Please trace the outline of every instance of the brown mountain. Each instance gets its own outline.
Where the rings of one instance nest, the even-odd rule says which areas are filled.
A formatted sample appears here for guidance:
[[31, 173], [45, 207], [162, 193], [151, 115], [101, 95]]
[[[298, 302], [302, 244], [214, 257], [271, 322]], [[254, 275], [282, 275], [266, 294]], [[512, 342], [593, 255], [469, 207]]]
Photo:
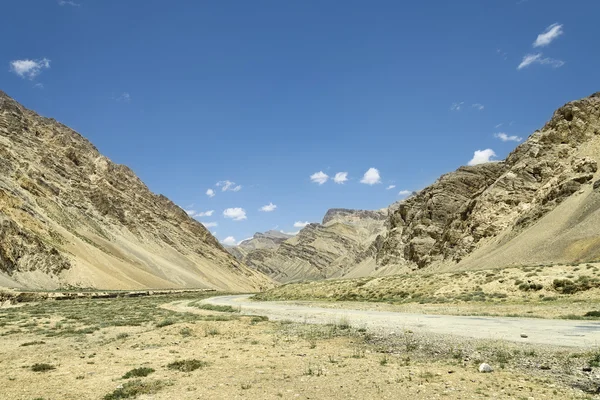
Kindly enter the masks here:
[[564, 263], [596, 260], [600, 258], [600, 184], [597, 161], [600, 157], [600, 92], [589, 97], [568, 103], [556, 111], [548, 123], [515, 149], [504, 161], [460, 168], [456, 171], [443, 176], [435, 183], [400, 204], [397, 210], [390, 215], [389, 231], [378, 253], [378, 264], [395, 271], [428, 267], [464, 269], [540, 263]]
[[275, 246], [256, 248], [249, 248], [242, 243], [231, 251], [240, 253], [241, 260], [249, 266], [258, 270], [281, 282], [288, 282], [307, 279], [314, 280], [345, 276], [363, 276], [372, 272], [375, 266], [374, 262], [376, 253], [374, 243], [377, 236], [384, 232], [387, 215], [387, 210], [371, 211], [340, 209], [331, 209], [326, 214], [321, 224], [313, 223], [301, 229], [297, 235], [279, 243]]
[[282, 282], [371, 275], [385, 275], [425, 268], [435, 270], [475, 269], [527, 264], [580, 262], [600, 259], [600, 177], [597, 169], [600, 156], [600, 93], [560, 107], [543, 128], [535, 132], [503, 161], [463, 167], [442, 176], [432, 185], [389, 207], [388, 212], [376, 212], [334, 209], [327, 213], [322, 224], [312, 224], [301, 230], [297, 236], [284, 242], [275, 250], [250, 251], [243, 259], [247, 264]]
[[54, 288], [70, 286], [119, 289], [200, 287], [242, 291], [258, 290], [271, 286], [272, 281], [257, 271], [248, 268], [230, 255], [204, 227], [164, 196], [153, 194], [128, 167], [112, 163], [81, 135], [53, 119], [45, 118], [25, 108], [0, 91], [0, 286], [39, 288]]

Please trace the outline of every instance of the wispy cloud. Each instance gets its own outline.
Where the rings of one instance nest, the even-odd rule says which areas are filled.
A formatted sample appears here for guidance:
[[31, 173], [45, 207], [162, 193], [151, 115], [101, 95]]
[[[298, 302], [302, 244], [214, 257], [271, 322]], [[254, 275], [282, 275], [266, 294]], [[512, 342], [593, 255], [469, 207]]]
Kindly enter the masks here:
[[450, 110], [453, 111], [459, 111], [461, 110], [463, 105], [464, 105], [464, 101], [462, 102], [456, 102], [451, 105]]
[[533, 47], [544, 47], [549, 45], [553, 41], [557, 38], [564, 33], [562, 24], [554, 23], [546, 28], [546, 29], [543, 33], [539, 34], [533, 44]]
[[296, 221], [293, 226], [296, 228], [303, 228], [310, 224], [310, 222], [306, 221], [304, 222], [300, 221]]
[[483, 105], [479, 103], [473, 103], [471, 107], [480, 111], [484, 109], [484, 105]]
[[218, 223], [216, 222], [204, 222], [200, 221], [204, 226], [205, 227], [207, 228], [214, 227], [218, 226]]
[[197, 213], [196, 216], [199, 217], [209, 217], [213, 215], [214, 211], [215, 210], [207, 210], [209, 211], [201, 212]]
[[326, 183], [329, 178], [329, 176], [322, 171], [320, 171], [311, 175], [310, 178], [312, 182], [317, 183], [320, 185]]
[[496, 157], [496, 153], [491, 149], [487, 149], [483, 150], [476, 150], [473, 157], [468, 163], [469, 167], [470, 166], [486, 163], [493, 161], [492, 158]]
[[35, 83], [33, 87], [37, 89], [44, 89], [44, 85], [41, 83]]
[[396, 185], [388, 185], [390, 186], [386, 187], [386, 190], [390, 190], [396, 188]]
[[501, 127], [501, 125], [502, 127], [504, 123], [500, 123], [496, 125], [495, 126], [496, 130], [497, 129]]
[[507, 55], [508, 53], [499, 48], [496, 51], [498, 55], [500, 55], [505, 60], [507, 60]]
[[122, 92], [117, 98], [116, 96], [116, 101], [120, 102], [124, 102], [128, 103], [131, 102], [131, 97], [130, 93], [126, 92]]
[[277, 207], [277, 205], [276, 205], [271, 202], [269, 204], [264, 206], [260, 208], [260, 211], [266, 212], [270, 212], [274, 211]]
[[237, 242], [233, 236], [229, 236], [222, 240], [222, 242], [223, 244], [231, 246], [235, 245]]
[[61, 6], [65, 6], [80, 7], [80, 4], [70, 0], [58, 0], [58, 4]]
[[236, 192], [240, 191], [242, 187], [243, 186], [239, 185], [236, 186], [235, 182], [234, 182], [227, 180], [223, 180], [225, 181], [220, 181], [216, 183], [216, 187], [220, 187], [223, 192], [227, 191], [231, 191]]
[[42, 70], [50, 68], [50, 62], [52, 61], [46, 58], [41, 58], [43, 59], [35, 60], [26, 59], [22, 60], [14, 60], [10, 62], [10, 70], [22, 78], [31, 80], [38, 76], [42, 71]]
[[242, 208], [237, 207], [235, 208], [228, 208], [223, 211], [223, 216], [226, 218], [232, 219], [235, 221], [247, 220], [246, 211]]
[[564, 65], [564, 61], [547, 57], [543, 57], [543, 53], [537, 53], [535, 54], [528, 54], [524, 56], [522, 62], [518, 65], [517, 69], [520, 70], [529, 66], [533, 64], [550, 65], [554, 68], [558, 68]]
[[401, 196], [405, 197], [410, 195], [412, 192], [409, 190], [403, 190], [399, 192], [398, 195]]
[[347, 177], [348, 173], [349, 172], [338, 172], [334, 177], [334, 182], [338, 184], [344, 184], [348, 179]]
[[381, 179], [380, 174], [378, 169], [374, 168], [369, 168], [365, 173], [362, 178], [360, 182], [364, 184], [373, 185], [381, 183]]
[[520, 142], [523, 140], [522, 137], [516, 136], [517, 135], [512, 135], [510, 136], [505, 133], [501, 132], [497, 133], [495, 133], [494, 136], [504, 142], [512, 141], [516, 142]]
[[207, 189], [206, 194], [207, 196], [211, 198], [215, 196], [215, 191], [212, 189]]

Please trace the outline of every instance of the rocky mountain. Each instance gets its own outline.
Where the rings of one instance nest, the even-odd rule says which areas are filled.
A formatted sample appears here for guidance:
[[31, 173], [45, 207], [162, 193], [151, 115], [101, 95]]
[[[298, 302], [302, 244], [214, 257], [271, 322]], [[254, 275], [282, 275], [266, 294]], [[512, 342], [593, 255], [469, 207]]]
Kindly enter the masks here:
[[373, 269], [376, 251], [374, 244], [378, 235], [384, 233], [388, 210], [370, 211], [339, 209], [331, 209], [326, 214], [321, 224], [313, 223], [306, 226], [295, 236], [276, 244], [276, 246], [251, 249], [243, 249], [243, 243], [236, 249], [244, 254], [240, 257], [245, 264], [258, 270], [281, 282], [287, 282], [306, 279], [313, 280], [336, 277], [367, 274]]
[[153, 194], [128, 167], [112, 163], [81, 135], [53, 119], [45, 118], [25, 108], [0, 91], [0, 286], [50, 289], [70, 286], [112, 289], [201, 287], [228, 290], [251, 291], [272, 286], [271, 280], [232, 257], [202, 225], [164, 196]]
[[557, 110], [548, 123], [515, 149], [504, 161], [460, 168], [456, 171], [442, 176], [438, 181], [400, 204], [397, 210], [390, 215], [388, 235], [383, 239], [377, 255], [378, 265], [394, 271], [429, 267], [460, 268], [497, 267], [518, 264], [589, 261], [600, 258], [600, 183], [598, 169], [600, 154], [600, 92], [589, 97], [569, 103]]
[[242, 258], [246, 264], [282, 282], [400, 273], [425, 268], [436, 270], [470, 269], [546, 263], [570, 263], [600, 259], [600, 174], [597, 169], [600, 156], [600, 92], [559, 108], [543, 128], [535, 132], [503, 161], [463, 167], [442, 176], [432, 185], [391, 206], [385, 211], [363, 211], [336, 209], [328, 211], [321, 224], [310, 224], [295, 237], [284, 241], [275, 251], [268, 249], [251, 251]]
[[262, 250], [274, 251], [286, 240], [294, 236], [293, 235], [274, 230], [270, 230], [263, 233], [258, 232], [251, 238], [242, 241], [236, 246], [225, 246], [226, 250], [236, 257], [238, 260], [243, 261], [246, 256], [251, 252]]

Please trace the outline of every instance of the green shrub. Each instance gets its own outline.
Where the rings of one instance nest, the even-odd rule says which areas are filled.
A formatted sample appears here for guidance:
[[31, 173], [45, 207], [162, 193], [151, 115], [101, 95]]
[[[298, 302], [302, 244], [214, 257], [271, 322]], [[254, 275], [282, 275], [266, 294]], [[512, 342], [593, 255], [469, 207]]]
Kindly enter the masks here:
[[35, 372], [45, 372], [56, 369], [55, 368], [55, 367], [49, 364], [43, 363], [37, 363], [31, 366], [31, 370]]
[[143, 394], [154, 394], [164, 387], [164, 382], [158, 381], [142, 382], [139, 378], [125, 383], [114, 391], [104, 396], [104, 400], [117, 400], [131, 398], [136, 397]]
[[195, 359], [189, 359], [187, 360], [182, 360], [173, 362], [167, 365], [167, 368], [183, 372], [189, 372], [205, 367], [209, 365], [207, 362]]
[[123, 375], [122, 379], [128, 379], [134, 377], [145, 377], [154, 372], [156, 371], [152, 368], [146, 367], [139, 367], [141, 368], [136, 368], [129, 371], [125, 374]]

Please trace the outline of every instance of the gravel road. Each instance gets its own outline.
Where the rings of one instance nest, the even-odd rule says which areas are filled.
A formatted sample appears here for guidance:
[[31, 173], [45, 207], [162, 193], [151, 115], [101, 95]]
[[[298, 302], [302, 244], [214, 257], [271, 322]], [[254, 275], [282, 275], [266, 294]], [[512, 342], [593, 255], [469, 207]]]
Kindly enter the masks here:
[[516, 342], [560, 346], [588, 348], [600, 345], [600, 322], [573, 320], [559, 320], [495, 317], [432, 315], [346, 309], [335, 309], [278, 302], [263, 302], [250, 300], [251, 295], [230, 295], [209, 298], [203, 301], [214, 305], [227, 305], [240, 308], [243, 314], [268, 316], [271, 320], [289, 320], [301, 322], [324, 324], [346, 319], [354, 326], [399, 333], [406, 329], [439, 334], [448, 334], [480, 339], [502, 339]]

